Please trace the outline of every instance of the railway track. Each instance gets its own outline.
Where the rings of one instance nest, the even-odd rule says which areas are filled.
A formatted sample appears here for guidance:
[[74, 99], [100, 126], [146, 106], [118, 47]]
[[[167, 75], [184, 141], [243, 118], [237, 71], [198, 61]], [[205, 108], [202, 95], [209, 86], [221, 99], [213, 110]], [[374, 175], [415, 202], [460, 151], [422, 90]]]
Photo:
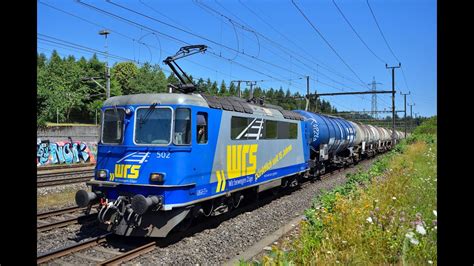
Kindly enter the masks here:
[[82, 177], [63, 178], [59, 179], [47, 180], [38, 180], [37, 183], [37, 187], [47, 187], [61, 185], [77, 183], [85, 182], [94, 177], [92, 176], [80, 176]]
[[43, 170], [37, 172], [37, 187], [47, 187], [59, 185], [78, 183], [84, 182], [89, 180], [93, 177], [94, 173], [94, 166], [88, 166], [84, 167], [75, 167], [72, 169]]
[[94, 172], [94, 168], [88, 167], [84, 167], [86, 168], [80, 168], [72, 170], [68, 170], [46, 171], [38, 171], [37, 173], [37, 177], [38, 179], [51, 178], [67, 176], [81, 175], [88, 174], [93, 174]]
[[50, 230], [57, 228], [64, 227], [73, 224], [79, 224], [87, 222], [95, 221], [97, 215], [96, 211], [87, 215], [73, 215], [73, 213], [80, 213], [86, 210], [86, 208], [72, 207], [66, 208], [37, 214], [37, 231], [42, 232]]
[[[156, 248], [157, 241], [151, 240], [146, 240], [144, 244], [140, 243], [126, 249], [122, 252], [113, 250], [106, 247], [111, 242], [116, 241], [112, 233], [107, 233], [76, 244], [71, 245], [37, 256], [37, 264], [45, 263], [53, 260], [57, 260], [70, 255], [77, 257], [83, 261], [93, 262], [99, 265], [119, 265], [148, 252]], [[103, 254], [107, 254], [106, 258], [99, 258], [82, 253], [79, 252], [89, 250], [89, 249], [101, 252]]]
[[[270, 193], [265, 197], [256, 202], [248, 203], [240, 208], [216, 217], [208, 218], [207, 220], [199, 219], [185, 231], [179, 232], [174, 232], [164, 239], [152, 240], [141, 238], [145, 243], [126, 249], [122, 253], [106, 247], [108, 245], [113, 247], [118, 246], [117, 241], [122, 241], [127, 238], [116, 236], [111, 233], [107, 233], [97, 237], [40, 255], [37, 258], [37, 263], [39, 264], [54, 260], [57, 260], [70, 255], [78, 259], [83, 263], [86, 261], [100, 265], [118, 265], [151, 251], [156, 248], [162, 246], [167, 246], [195, 233], [200, 232], [206, 229], [215, 227], [225, 221], [242, 213], [254, 210], [267, 203], [290, 192], [290, 191], [276, 195]], [[52, 216], [56, 213], [60, 214], [80, 210], [85, 208], [80, 208], [70, 207], [72, 208], [50, 212]], [[98, 258], [89, 254], [83, 254], [91, 249], [100, 253], [108, 258]], [[326, 178], [343, 170], [343, 169], [332, 171], [321, 176], [322, 178]], [[301, 189], [307, 186], [312, 182], [305, 182], [300, 185]], [[67, 225], [68, 221], [64, 221], [64, 225]]]
[[61, 169], [71, 169], [87, 167], [95, 167], [95, 163], [76, 163], [74, 164], [63, 164], [53, 165], [41, 166], [37, 167], [37, 170], [40, 171], [45, 171]]
[[[257, 201], [251, 201], [244, 204], [239, 208], [215, 217], [205, 218], [197, 218], [188, 228], [183, 231], [173, 231], [167, 238], [163, 239], [153, 240], [141, 238], [142, 243], [134, 244], [130, 247], [129, 242], [138, 239], [117, 236], [109, 233], [75, 244], [37, 256], [37, 264], [53, 261], [60, 264], [66, 263], [81, 264], [118, 265], [138, 257], [153, 250], [164, 248], [178, 242], [184, 238], [192, 236], [207, 229], [217, 228], [223, 222], [238, 216], [241, 214], [258, 209], [272, 202], [276, 199], [292, 193], [297, 190], [304, 189], [308, 186], [317, 181], [313, 180], [308, 182], [303, 182], [296, 188], [290, 189], [275, 195], [269, 191]], [[338, 169], [330, 169], [320, 177], [323, 180], [328, 179], [335, 174], [346, 171], [343, 167]], [[126, 249], [123, 245], [129, 245]]]

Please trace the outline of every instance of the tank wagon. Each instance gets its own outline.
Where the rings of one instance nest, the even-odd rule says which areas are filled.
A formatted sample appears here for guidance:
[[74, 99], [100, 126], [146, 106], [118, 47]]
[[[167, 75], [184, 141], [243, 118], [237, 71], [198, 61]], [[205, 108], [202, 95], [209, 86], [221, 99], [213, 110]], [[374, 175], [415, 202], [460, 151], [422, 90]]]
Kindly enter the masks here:
[[[172, 229], [183, 230], [195, 218], [201, 216], [216, 216], [238, 207], [244, 198], [253, 200], [261, 192], [271, 189], [277, 190], [296, 186], [306, 179], [316, 178], [332, 166], [345, 166], [387, 150], [393, 147], [390, 130], [354, 122], [337, 117], [317, 114], [301, 110], [289, 111], [278, 106], [267, 104], [258, 99], [247, 100], [236, 97], [218, 97], [195, 92], [191, 83], [182, 82], [176, 89], [181, 93], [142, 94], [112, 97], [105, 101], [101, 110], [102, 116], [101, 136], [98, 148], [94, 178], [87, 182], [92, 191], [79, 190], [76, 194], [76, 204], [85, 207], [99, 202], [98, 219], [101, 227], [118, 235], [133, 236], [166, 237]], [[395, 142], [401, 138], [401, 132], [397, 132]]]

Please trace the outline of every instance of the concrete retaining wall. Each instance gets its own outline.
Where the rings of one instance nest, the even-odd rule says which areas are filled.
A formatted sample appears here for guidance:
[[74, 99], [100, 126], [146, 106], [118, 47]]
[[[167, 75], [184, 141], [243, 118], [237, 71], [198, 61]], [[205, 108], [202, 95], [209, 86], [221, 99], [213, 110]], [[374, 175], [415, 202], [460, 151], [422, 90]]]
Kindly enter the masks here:
[[97, 146], [100, 136], [100, 126], [53, 126], [37, 131], [37, 166], [39, 167], [51, 164], [71, 164], [88, 162], [95, 163], [95, 159], [97, 154]]
[[100, 134], [100, 126], [54, 126], [50, 127], [45, 128], [47, 129], [37, 131], [37, 138], [41, 140], [48, 140], [52, 142], [62, 141], [66, 141], [70, 137], [73, 141], [92, 142], [98, 142]]

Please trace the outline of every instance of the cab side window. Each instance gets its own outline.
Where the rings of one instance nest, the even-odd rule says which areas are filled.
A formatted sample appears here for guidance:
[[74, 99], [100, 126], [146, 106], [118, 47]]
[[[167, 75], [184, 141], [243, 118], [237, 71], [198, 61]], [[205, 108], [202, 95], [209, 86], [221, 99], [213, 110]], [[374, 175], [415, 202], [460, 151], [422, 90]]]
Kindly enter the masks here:
[[197, 135], [196, 139], [198, 144], [206, 144], [208, 141], [208, 117], [207, 113], [202, 112], [198, 112], [197, 115], [197, 128], [196, 133], [197, 131]]
[[175, 130], [173, 142], [177, 145], [186, 145], [191, 143], [191, 114], [190, 109], [186, 108], [177, 108], [175, 114]]

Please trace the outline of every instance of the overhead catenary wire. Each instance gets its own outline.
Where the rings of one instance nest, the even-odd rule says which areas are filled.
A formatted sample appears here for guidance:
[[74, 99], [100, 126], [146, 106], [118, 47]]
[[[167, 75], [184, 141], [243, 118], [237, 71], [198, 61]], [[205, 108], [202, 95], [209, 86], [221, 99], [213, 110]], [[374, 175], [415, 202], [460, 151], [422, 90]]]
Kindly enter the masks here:
[[[76, 44], [72, 42], [63, 40], [58, 38], [46, 35], [45, 36], [56, 39], [58, 41], [52, 41], [53, 46], [60, 48], [63, 48], [60, 46], [64, 46], [81, 51], [84, 51], [93, 54], [100, 54], [105, 56], [105, 52], [103, 52], [94, 48], [85, 46], [83, 45]], [[118, 55], [109, 52], [108, 55], [111, 58], [113, 58], [125, 61], [132, 62], [138, 65], [143, 66], [147, 64], [152, 64], [149, 62], [140, 62], [136, 60]], [[159, 69], [170, 74], [173, 74], [173, 72], [167, 69], [162, 68], [158, 66]], [[205, 79], [204, 77], [196, 76], [195, 75], [196, 78]], [[60, 43], [65, 41], [65, 44]], [[42, 37], [38, 37], [39, 40]], [[47, 40], [45, 41], [49, 42], [51, 41]], [[41, 48], [45, 50], [47, 49]]]
[[386, 64], [386, 61], [380, 58], [367, 44], [362, 38], [350, 22], [346, 17], [335, 1], [336, 0], [332, 0], [333, 3], [339, 12], [346, 22], [350, 27], [354, 33], [355, 33], [358, 38], [371, 53], [381, 62], [385, 64]]
[[187, 29], [188, 30], [192, 30], [190, 29], [178, 22], [174, 19], [172, 17], [168, 16], [162, 12], [161, 12], [154, 8], [150, 5], [145, 3], [144, 2], [143, 0], [139, 0], [140, 3], [145, 6], [149, 9], [160, 15], [177, 24]]
[[367, 6], [369, 7], [370, 11], [379, 31], [382, 36], [384, 41], [391, 53], [398, 62], [400, 62], [400, 61], [394, 53], [392, 49], [388, 43], [379, 24], [371, 7], [368, 0], [366, 0]]
[[[190, 45], [190, 43], [186, 42], [168, 34], [164, 33], [161, 32], [146, 26], [123, 17], [104, 10], [88, 4], [87, 4], [80, 1], [77, 2], [88, 7], [96, 10], [100, 12], [108, 15], [121, 20], [124, 21], [129, 24], [140, 28], [144, 28], [150, 31], [156, 32], [157, 33], [172, 40], [176, 41], [181, 44]], [[208, 50], [207, 52], [208, 54], [212, 54], [219, 57], [224, 58], [227, 60], [229, 59]], [[245, 66], [247, 69], [254, 70], [256, 70], [255, 69]], [[273, 76], [267, 75], [266, 74], [267, 77], [274, 78]], [[239, 65], [243, 66], [244, 65], [239, 63]], [[280, 79], [275, 79], [280, 81], [282, 80]], [[263, 73], [261, 72], [259, 71], [259, 73]]]
[[[237, 52], [253, 59], [272, 66], [295, 74], [301, 76], [306, 76], [306, 75], [292, 71], [292, 70], [270, 62], [248, 54], [244, 52], [238, 51], [233, 48], [223, 44], [221, 44], [206, 37], [186, 30], [155, 18], [151, 17], [147, 15], [132, 9], [119, 4], [115, 3], [109, 0], [107, 2], [121, 8], [126, 10], [154, 21], [173, 28], [202, 39], [227, 49]], [[80, 4], [88, 5], [80, 1], [79, 1]], [[365, 84], [359, 79], [361, 83]], [[97, 7], [93, 7], [97, 9]], [[221, 57], [223, 56], [217, 55]]]
[[[246, 25], [240, 25], [240, 27], [248, 31], [251, 31], [257, 34], [270, 43], [271, 45], [276, 47], [283, 52], [312, 71], [316, 70], [315, 68], [305, 63], [296, 57], [295, 55], [299, 57], [306, 58], [296, 53], [290, 49], [273, 40], [265, 35], [257, 31], [247, 23], [243, 23]], [[204, 11], [216, 13], [215, 15], [222, 17], [234, 24], [239, 22], [234, 21], [229, 17], [216, 10], [209, 6], [203, 3], [200, 3], [196, 0], [195, 2], [199, 3], [200, 7], [205, 7]], [[295, 71], [290, 70], [290, 72], [298, 75], [305, 76], [304, 74], [298, 73], [293, 72]], [[295, 64], [290, 59], [290, 65], [292, 64], [301, 68], [302, 70], [302, 67]], [[267, 48], [267, 50], [276, 55], [282, 58], [280, 55], [274, 53], [274, 52]], [[231, 14], [236, 18], [240, 20], [236, 15], [229, 11], [227, 11]], [[351, 90], [355, 90], [349, 87], [347, 87]], [[358, 81], [354, 83], [359, 84]], [[330, 79], [334, 81], [331, 77]], [[283, 59], [286, 61], [284, 57]], [[328, 77], [327, 75], [324, 76]], [[362, 85], [365, 86], [365, 84]]]
[[[149, 19], [181, 31], [191, 35], [198, 38], [205, 40], [211, 43], [244, 55], [248, 57], [253, 59], [280, 69], [286, 71], [291, 72], [296, 75], [305, 76], [304, 74], [299, 73], [292, 71], [292, 70], [273, 63], [259, 58], [257, 57], [235, 49], [224, 44], [219, 43], [206, 37], [186, 30], [175, 26], [166, 22], [157, 19], [137, 11], [124, 6], [113, 2], [109, 0], [107, 2], [114, 5], [131, 12], [138, 15], [145, 17]], [[79, 3], [83, 3], [81, 2], [79, 1]]]
[[331, 49], [344, 64], [357, 78], [359, 81], [365, 85], [367, 83], [364, 83], [360, 77], [357, 74], [346, 62], [339, 54], [335, 49], [324, 36], [314, 25], [305, 14], [301, 9], [295, 2], [296, 1], [292, 0], [293, 5], [294, 5], [305, 19], [318, 34]]
[[[286, 80], [277, 78], [273, 76], [269, 75], [258, 70], [244, 65], [234, 61], [232, 62], [240, 66], [248, 69], [253, 71], [271, 78], [273, 80], [277, 80], [281, 82], [286, 82]], [[113, 57], [120, 60], [131, 61], [135, 62], [142, 66], [138, 61], [131, 59], [112, 55], [112, 57]], [[196, 64], [211, 70], [214, 71], [218, 71], [198, 63], [188, 60], [189, 61]], [[212, 52], [209, 52], [215, 56], [220, 57], [226, 60], [231, 60], [226, 58]], [[90, 48], [88, 49], [93, 49], [94, 52], [96, 52], [100, 54], [104, 54], [105, 53], [101, 51], [96, 49]], [[130, 38], [130, 37], [124, 34], [121, 34], [123, 37]], [[103, 27], [103, 25], [92, 23], [98, 26]], [[91, 22], [82, 18], [80, 19], [87, 22]], [[225, 73], [220, 72], [221, 74], [226, 75]], [[82, 49], [86, 48], [87, 50], [87, 47], [81, 46], [84, 48]], [[179, 39], [173, 38], [174, 39], [181, 41]], [[75, 16], [75, 17], [80, 18], [80, 17]], [[171, 73], [173, 72], [165, 71]], [[63, 10], [59, 10], [57, 11], [61, 11]], [[163, 70], [165, 69], [159, 68]]]
[[[290, 58], [293, 58], [303, 64], [307, 67], [314, 71], [315, 69], [294, 57], [292, 53], [290, 53], [285, 50], [286, 48], [273, 41], [269, 38], [255, 30], [249, 24], [243, 23], [246, 25], [240, 25], [240, 27], [248, 31], [251, 31], [261, 36], [272, 44], [277, 44], [275, 46], [290, 56]], [[205, 4], [200, 3], [196, 0], [195, 3], [199, 4], [198, 6], [202, 8], [207, 12], [211, 14], [225, 19], [233, 24], [238, 22], [234, 21], [229, 17], [225, 15], [211, 7]], [[340, 82], [336, 81], [327, 75], [323, 75], [330, 80], [337, 83], [342, 85], [348, 87], [349, 90], [355, 90]], [[240, 20], [236, 15], [224, 8], [226, 10], [230, 13], [236, 18]], [[368, 100], [363, 97], [363, 96], [357, 95], [356, 96], [364, 100]], [[331, 86], [331, 87], [344, 91], [341, 89], [336, 87]], [[296, 73], [290, 69], [290, 72], [299, 75]], [[293, 61], [290, 60], [290, 64], [291, 65]], [[316, 81], [313, 77], [312, 80]], [[216, 3], [220, 4], [216, 0]], [[302, 76], [304, 74], [298, 74]], [[276, 54], [270, 50], [269, 51]], [[328, 83], [323, 83], [326, 84]]]
[[[138, 42], [138, 43], [155, 49], [159, 51], [160, 51], [160, 59], [161, 57], [161, 52], [163, 51], [168, 53], [172, 53], [171, 52], [161, 48], [161, 42], [159, 40], [154, 31], [149, 33], [152, 34], [157, 38], [160, 47], [157, 47], [141, 41], [147, 34], [144, 35], [140, 38], [138, 40], [132, 37], [114, 29], [94, 22], [64, 10], [48, 4], [41, 1], [39, 1], [39, 3], [49, 7], [59, 12], [61, 12], [76, 18], [80, 20], [90, 24], [98, 27], [99, 28], [106, 28], [115, 34], [116, 34], [126, 39], [128, 39], [132, 41], [133, 42]], [[202, 67], [213, 71], [218, 71], [220, 74], [225, 75], [229, 75], [220, 71], [194, 61], [188, 58], [184, 58], [183, 60]], [[229, 76], [232, 78], [237, 78], [234, 76]]]
[[[136, 22], [118, 15], [112, 13], [97, 7], [78, 1], [78, 3], [88, 7], [97, 11], [108, 15], [115, 18], [123, 21], [133, 26], [140, 28], [146, 29], [150, 31], [155, 32], [165, 37], [177, 42], [181, 44], [189, 45], [191, 44], [187, 42], [168, 34], [158, 31], [147, 26]], [[233, 62], [243, 67], [276, 80], [284, 82], [287, 78], [282, 79], [276, 78], [273, 76], [262, 72], [250, 67], [244, 65], [235, 61], [229, 59], [218, 54], [208, 50], [207, 53], [221, 58], [226, 60], [230, 62]], [[266, 62], [266, 61], [256, 58], [257, 61], [261, 61]], [[244, 54], [248, 57], [250, 55]]]
[[[216, 3], [233, 16], [237, 19], [240, 20], [240, 23], [246, 25], [248, 29], [247, 29], [248, 31], [253, 33], [256, 38], [258, 46], [258, 49], [257, 58], [260, 54], [261, 45], [260, 47], [260, 41], [258, 37], [257, 31], [254, 29], [249, 25], [242, 20], [237, 16], [230, 11], [222, 5], [216, 0], [214, 0]], [[233, 24], [235, 23], [231, 20], [228, 20]]]
[[402, 72], [402, 76], [403, 76], [406, 88], [406, 90], [409, 90], [409, 88], [406, 77], [405, 78], [405, 74], [402, 66], [401, 68]]
[[[202, 8], [206, 8], [205, 11], [208, 12], [213, 15], [218, 17], [219, 19], [219, 16], [224, 18], [229, 21], [227, 22], [235, 23], [232, 19], [228, 17], [214, 9], [204, 4], [197, 2], [199, 1], [193, 1], [195, 2]], [[334, 82], [347, 86], [347, 85], [344, 84], [340, 82], [336, 81], [327, 75], [320, 73], [322, 74], [330, 80], [331, 80]], [[314, 68], [305, 64], [306, 66], [315, 70]], [[267, 50], [273, 53], [275, 53], [270, 50]], [[234, 15], [234, 17], [238, 18], [238, 17]], [[247, 27], [251, 27], [248, 25], [247, 23]], [[314, 78], [310, 78], [313, 80], [314, 80]], [[294, 57], [289, 56], [292, 58]], [[298, 60], [297, 58], [294, 59]], [[358, 96], [360, 97], [359, 94]], [[303, 75], [302, 73], [301, 75]]]
[[[234, 63], [248, 69], [258, 73], [262, 75], [266, 75], [266, 76], [278, 81], [284, 82], [288, 82], [290, 80], [286, 79], [287, 80], [279, 78], [278, 78], [274, 76], [263, 73], [263, 72], [256, 69], [250, 68], [249, 67], [232, 60], [229, 60], [229, 59], [222, 56], [219, 56], [225, 60], [229, 61], [231, 64]], [[171, 40], [178, 42], [183, 43], [183, 41], [178, 39], [179, 38], [175, 38]], [[138, 24], [140, 23], [135, 23], [135, 24], [134, 26], [143, 28], [143, 25]], [[161, 37], [163, 33], [155, 31], [152, 32], [157, 32]], [[129, 59], [127, 60], [130, 61], [136, 62], [135, 60]], [[165, 36], [165, 38], [174, 37], [172, 36]], [[212, 56], [217, 56], [217, 54], [213, 54], [212, 52], [209, 53], [214, 55]], [[134, 22], [130, 20], [128, 21], [133, 23], [134, 23]], [[301, 78], [299, 79], [294, 79], [296, 80], [300, 80]], [[122, 60], [124, 59], [122, 56]], [[146, 43], [144, 42], [143, 42], [144, 44]]]
[[[124, 21], [129, 24], [140, 28], [146, 28], [149, 30], [156, 32], [161, 35], [174, 41], [175, 41], [189, 45], [190, 44], [186, 42], [174, 37], [164, 33], [157, 31], [146, 26], [135, 22], [125, 18], [121, 16], [116, 15], [112, 13], [101, 9], [91, 5], [78, 1], [81, 4], [89, 7], [113, 17], [121, 20]], [[280, 79], [257, 70], [244, 65], [240, 63], [235, 63], [240, 66], [248, 69], [258, 73], [282, 82], [284, 82], [284, 80]], [[212, 52], [207, 52], [210, 54], [214, 54], [214, 55], [222, 58], [231, 62], [236, 62], [222, 56], [214, 53]], [[265, 61], [257, 58], [251, 57], [253, 58], [263, 62], [267, 63], [269, 63]], [[280, 68], [282, 68], [274, 64], [270, 63], [272, 65]], [[303, 89], [298, 87], [296, 88], [303, 91]], [[149, 16], [143, 15], [147, 18]], [[144, 15], [142, 14], [138, 12], [138, 14]], [[282, 69], [286, 70], [288, 69], [283, 68]], [[248, 55], [244, 53], [244, 54], [248, 56]]]
[[[355, 84], [360, 84], [360, 83], [346, 76], [339, 73], [320, 60], [314, 57], [313, 55], [309, 53], [303, 48], [294, 42], [294, 40], [288, 37], [273, 26], [262, 17], [265, 13], [259, 9], [260, 11], [260, 15], [240, 0], [238, 2], [242, 5], [256, 17], [281, 36], [290, 43], [291, 43], [307, 55], [303, 56], [289, 49], [287, 49], [297, 56], [306, 61], [316, 65], [316, 67], [320, 67], [324, 70], [328, 72], [338, 76], [351, 82]], [[313, 59], [314, 61], [310, 60], [309, 57]], [[314, 68], [313, 71], [317, 71]]]

